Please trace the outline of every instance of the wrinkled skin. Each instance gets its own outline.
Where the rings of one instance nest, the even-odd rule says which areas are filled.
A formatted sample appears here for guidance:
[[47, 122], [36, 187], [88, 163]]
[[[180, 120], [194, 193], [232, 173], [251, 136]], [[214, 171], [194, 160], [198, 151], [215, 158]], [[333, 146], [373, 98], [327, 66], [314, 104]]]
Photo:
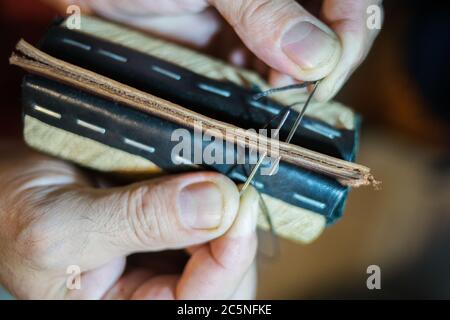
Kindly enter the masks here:
[[[119, 299], [201, 299], [255, 298], [256, 289], [255, 259], [257, 244], [255, 231], [258, 195], [251, 188], [241, 200], [236, 187], [229, 179], [216, 173], [194, 173], [170, 176], [124, 186], [114, 186], [65, 162], [34, 153], [19, 143], [2, 141], [0, 148], [0, 190], [0, 282], [18, 298]], [[86, 11], [95, 13], [123, 23], [132, 24], [176, 41], [219, 55], [237, 65], [251, 67], [266, 75], [273, 86], [301, 81], [322, 79], [315, 97], [323, 102], [334, 96], [366, 56], [378, 31], [366, 28], [366, 10], [369, 5], [382, 2], [373, 0], [326, 0], [322, 1], [264, 0], [247, 1], [243, 0], [127, 0], [79, 0], [78, 4]], [[68, 271], [70, 266], [79, 266], [81, 289], [71, 290]], [[64, 12], [70, 1], [46, 0]]]

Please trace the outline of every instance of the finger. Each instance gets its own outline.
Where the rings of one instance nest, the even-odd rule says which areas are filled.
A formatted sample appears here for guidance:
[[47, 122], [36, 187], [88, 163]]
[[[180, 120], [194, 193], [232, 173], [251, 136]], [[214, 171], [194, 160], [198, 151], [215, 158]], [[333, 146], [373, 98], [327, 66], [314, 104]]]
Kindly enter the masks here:
[[367, 55], [367, 54], [380, 30], [367, 28], [367, 8], [371, 5], [376, 4], [382, 11], [381, 0], [364, 0], [360, 1], [346, 0], [325, 0], [322, 9], [322, 15], [325, 21], [329, 24], [339, 37], [342, 45], [342, 54], [339, 62], [333, 70], [319, 85], [314, 98], [320, 101], [326, 101], [332, 98], [341, 88], [353, 72], [361, 63]]
[[131, 299], [136, 300], [175, 300], [175, 290], [177, 283], [179, 279], [179, 275], [162, 275], [160, 276], [154, 277], [148, 280], [138, 288], [134, 294], [132, 295]]
[[[143, 271], [139, 273], [131, 273], [126, 279], [120, 280], [122, 283], [119, 288], [114, 287], [106, 297], [116, 299], [119, 297], [128, 297], [132, 300], [172, 300], [176, 298], [175, 294], [178, 281], [179, 281], [180, 277], [179, 275], [163, 275], [150, 278], [143, 278], [148, 275]], [[256, 263], [253, 264], [244, 276], [231, 298], [236, 300], [253, 299], [256, 297]], [[141, 280], [140, 284], [137, 280]], [[128, 293], [133, 292], [132, 295]]]
[[236, 300], [252, 300], [256, 298], [257, 286], [257, 266], [255, 261], [250, 268], [238, 287], [235, 291], [231, 298], [231, 299]]
[[[45, 198], [46, 204], [33, 209], [47, 212], [46, 216], [34, 224], [33, 236], [38, 237], [35, 255], [48, 267], [59, 266], [58, 261], [64, 261], [64, 257], [78, 262], [83, 270], [89, 270], [105, 263], [116, 257], [143, 251], [155, 251], [180, 248], [209, 241], [224, 234], [233, 223], [239, 204], [239, 195], [235, 183], [218, 173], [206, 173], [185, 174], [136, 184], [126, 187], [110, 189], [98, 189], [68, 186], [53, 192]], [[57, 262], [51, 257], [59, 257]], [[54, 260], [45, 260], [47, 256]]]
[[122, 274], [125, 267], [126, 259], [122, 257], [113, 260], [98, 268], [81, 274], [79, 285], [79, 287], [72, 288], [67, 288], [67, 293], [65, 298], [71, 300], [75, 299], [92, 300], [96, 300], [101, 299], [105, 292], [107, 290], [113, 286]]
[[202, 47], [206, 46], [208, 42], [220, 28], [216, 13], [205, 9], [208, 5], [207, 0], [120, 0], [78, 0], [95, 13], [106, 18], [146, 30], [165, 38], [195, 47]]
[[[271, 69], [269, 73], [268, 80], [270, 86], [275, 87], [279, 87], [291, 85], [301, 82], [286, 74], [281, 73], [276, 70]], [[306, 88], [305, 87], [304, 92], [306, 92]]]
[[232, 297], [241, 282], [247, 273], [253, 262], [256, 254], [257, 241], [256, 232], [256, 224], [258, 209], [258, 195], [252, 187], [245, 193], [241, 201], [238, 215], [232, 226], [225, 235], [213, 241], [207, 246], [201, 247], [194, 252], [185, 269], [181, 277], [177, 287], [175, 296], [179, 299], [226, 299]]
[[211, 4], [216, 8], [234, 28], [237, 33], [250, 50], [271, 67], [279, 71], [290, 75], [299, 80], [317, 80], [326, 76], [334, 69], [341, 55], [340, 43], [333, 31], [318, 19], [307, 11], [294, 0], [261, 0], [255, 1], [237, 0], [233, 1], [223, 0], [210, 0]]
[[208, 244], [199, 244], [201, 245], [196, 245], [188, 247], [185, 249], [188, 254], [191, 255], [192, 255], [197, 251], [203, 247], [208, 246]]
[[206, 8], [208, 4], [206, 0], [167, 0], [163, 1], [157, 0], [77, 0], [94, 9], [95, 11], [106, 14], [129, 18], [156, 15], [175, 15], [200, 12]]
[[126, 272], [114, 285], [103, 297], [103, 299], [108, 300], [129, 300], [139, 287], [154, 275], [153, 271], [143, 268], [135, 268], [131, 270]]

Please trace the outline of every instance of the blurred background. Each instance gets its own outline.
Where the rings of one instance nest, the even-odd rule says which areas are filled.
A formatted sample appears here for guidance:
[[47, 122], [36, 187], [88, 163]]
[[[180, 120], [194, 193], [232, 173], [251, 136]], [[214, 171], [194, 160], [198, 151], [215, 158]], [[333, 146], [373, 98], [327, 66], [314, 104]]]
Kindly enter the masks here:
[[[369, 188], [360, 188], [351, 192], [344, 218], [337, 224], [328, 228], [324, 234], [311, 245], [303, 246], [280, 240], [280, 253], [274, 258], [259, 257], [259, 298], [271, 299], [326, 298], [426, 298], [450, 299], [450, 65], [450, 7], [443, 1], [385, 1], [385, 25], [367, 60], [357, 71], [336, 99], [360, 112], [364, 118], [358, 162], [369, 166], [383, 183], [380, 192]], [[9, 66], [7, 61], [17, 40], [22, 37], [33, 44], [38, 41], [57, 12], [36, 0], [0, 0], [1, 45], [0, 50], [0, 87], [2, 91], [2, 105], [0, 109], [0, 137], [5, 138], [21, 138], [20, 85], [22, 74], [17, 68]], [[367, 290], [367, 267], [375, 264], [381, 268], [381, 290]], [[8, 296], [0, 290], [0, 299]], [[270, 236], [261, 234], [262, 242]]]

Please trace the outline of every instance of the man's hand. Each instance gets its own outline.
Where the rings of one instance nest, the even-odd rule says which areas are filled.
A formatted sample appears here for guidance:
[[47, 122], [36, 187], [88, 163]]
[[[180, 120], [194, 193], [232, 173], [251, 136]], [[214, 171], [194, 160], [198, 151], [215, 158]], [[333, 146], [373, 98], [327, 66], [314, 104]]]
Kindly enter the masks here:
[[[0, 152], [3, 156], [0, 165], [0, 281], [18, 298], [199, 298], [252, 298], [255, 293], [256, 216], [258, 199], [254, 191], [247, 192], [240, 205], [236, 187], [230, 180], [216, 173], [196, 173], [167, 177], [123, 187], [103, 189], [97, 188], [90, 179], [72, 165], [33, 154], [25, 149], [16, 152], [10, 146]], [[320, 1], [268, 0], [77, 0], [47, 0], [63, 9], [70, 4], [79, 3], [83, 8], [125, 23], [137, 25], [157, 33], [199, 46], [206, 46], [221, 27], [218, 16], [205, 8], [213, 6], [232, 27], [248, 49], [272, 69], [269, 74], [272, 86], [291, 82], [323, 79], [314, 97], [323, 101], [333, 97], [366, 56], [378, 31], [366, 28], [366, 10], [370, 4], [381, 4], [380, 0], [326, 0]], [[129, 254], [187, 248], [190, 258], [181, 273], [168, 272], [173, 265], [153, 256], [141, 257], [142, 265], [127, 263], [126, 258]], [[67, 268], [74, 265], [82, 270], [80, 290], [69, 290]], [[234, 62], [243, 65], [246, 55], [241, 48], [228, 57]], [[306, 9], [311, 4], [316, 5], [315, 15]]]
[[[72, 165], [32, 153], [24, 148], [3, 144], [0, 148], [3, 157], [0, 163], [0, 282], [18, 298], [147, 299], [202, 299], [253, 298], [255, 294], [256, 272], [254, 265], [257, 242], [255, 231], [258, 197], [255, 191], [247, 192], [240, 205], [238, 191], [234, 183], [227, 178], [215, 173], [194, 173], [167, 177], [116, 188], [96, 188], [92, 181]], [[180, 273], [174, 273], [172, 262], [153, 256], [134, 257], [146, 263], [139, 264], [127, 264], [126, 257], [133, 253], [150, 252], [186, 248], [189, 255], [188, 261]], [[80, 266], [81, 272], [81, 290], [69, 290], [68, 285], [68, 266]]]
[[[283, 85], [298, 81], [322, 80], [315, 95], [316, 100], [325, 101], [330, 99], [338, 92], [353, 72], [366, 57], [379, 30], [367, 28], [367, 8], [371, 5], [377, 5], [382, 9], [380, 0], [235, 0], [121, 0], [78, 0], [79, 4], [85, 9], [128, 24], [132, 24], [177, 39], [205, 46], [220, 28], [220, 20], [205, 8], [212, 5], [233, 28], [244, 44], [249, 49], [261, 60], [272, 69], [269, 79], [273, 86]], [[57, 3], [62, 6], [75, 2], [71, 0], [46, 0], [52, 3]], [[229, 58], [240, 63], [245, 58], [240, 54], [236, 54]], [[220, 39], [228, 45], [229, 40]], [[306, 9], [311, 7], [311, 13]]]

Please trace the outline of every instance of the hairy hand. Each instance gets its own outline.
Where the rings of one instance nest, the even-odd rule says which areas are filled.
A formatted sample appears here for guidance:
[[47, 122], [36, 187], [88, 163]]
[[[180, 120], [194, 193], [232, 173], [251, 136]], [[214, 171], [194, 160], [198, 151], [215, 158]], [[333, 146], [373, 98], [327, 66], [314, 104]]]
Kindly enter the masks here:
[[[254, 261], [257, 246], [256, 223], [258, 196], [254, 190], [247, 192], [240, 204], [238, 191], [234, 183], [224, 176], [214, 173], [194, 173], [166, 177], [116, 188], [99, 188], [82, 172], [69, 164], [10, 146], [1, 146], [3, 156], [0, 166], [0, 282], [17, 298], [86, 299], [201, 299], [254, 298], [256, 281]], [[81, 269], [80, 288], [73, 291], [67, 280], [74, 274], [68, 274], [69, 266], [77, 266]], [[147, 253], [183, 248], [188, 262], [172, 257], [177, 253], [159, 256]], [[126, 257], [137, 253], [131, 260]]]

